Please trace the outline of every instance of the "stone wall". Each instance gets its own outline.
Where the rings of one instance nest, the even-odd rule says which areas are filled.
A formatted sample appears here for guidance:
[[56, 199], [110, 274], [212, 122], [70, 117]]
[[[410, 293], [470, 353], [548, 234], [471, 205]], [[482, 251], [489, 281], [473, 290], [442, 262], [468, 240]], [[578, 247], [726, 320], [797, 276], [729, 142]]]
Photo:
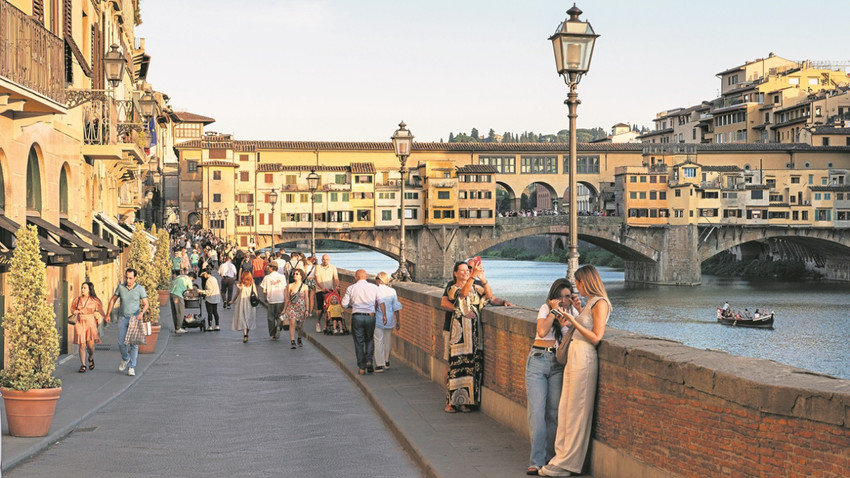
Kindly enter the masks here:
[[[693, 349], [676, 342], [608, 328], [599, 349], [600, 375], [591, 449], [586, 471], [598, 478], [634, 476], [657, 477], [726, 476], [840, 477], [850, 471], [850, 382], [763, 360], [732, 356], [722, 352]], [[526, 359], [534, 334], [536, 314], [526, 309], [491, 307], [484, 309], [485, 369], [482, 411], [527, 437], [524, 377]], [[393, 355], [436, 382], [444, 385], [446, 366], [443, 331], [444, 313], [439, 307], [442, 290], [419, 283], [394, 284], [402, 303], [401, 330], [393, 335]], [[340, 276], [343, 288], [352, 282], [352, 275], [344, 271]]]

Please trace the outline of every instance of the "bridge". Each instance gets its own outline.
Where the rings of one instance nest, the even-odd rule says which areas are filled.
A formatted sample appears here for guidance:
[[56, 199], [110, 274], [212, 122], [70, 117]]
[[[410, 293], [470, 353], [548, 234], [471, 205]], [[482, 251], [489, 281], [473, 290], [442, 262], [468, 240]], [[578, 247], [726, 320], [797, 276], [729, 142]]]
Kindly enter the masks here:
[[[850, 229], [774, 226], [749, 226], [743, 225], [630, 227], [619, 217], [582, 216], [578, 218], [578, 238], [612, 252], [625, 260], [626, 281], [662, 285], [699, 285], [701, 278], [700, 266], [702, 262], [721, 252], [733, 249], [743, 257], [754, 256], [767, 249], [787, 257], [805, 261], [820, 269], [827, 278], [850, 281]], [[491, 247], [513, 239], [537, 235], [563, 236], [565, 246], [569, 231], [568, 215], [549, 216], [497, 218], [494, 226], [431, 227], [419, 226], [406, 228], [408, 267], [417, 283], [442, 284], [450, 277], [454, 262], [474, 256]], [[361, 245], [398, 260], [400, 232], [398, 227], [368, 229], [344, 229], [316, 224], [316, 239], [336, 240]], [[275, 242], [310, 241], [310, 229], [288, 228], [284, 225], [282, 238]], [[259, 247], [267, 247], [270, 243], [270, 236], [261, 236]]]

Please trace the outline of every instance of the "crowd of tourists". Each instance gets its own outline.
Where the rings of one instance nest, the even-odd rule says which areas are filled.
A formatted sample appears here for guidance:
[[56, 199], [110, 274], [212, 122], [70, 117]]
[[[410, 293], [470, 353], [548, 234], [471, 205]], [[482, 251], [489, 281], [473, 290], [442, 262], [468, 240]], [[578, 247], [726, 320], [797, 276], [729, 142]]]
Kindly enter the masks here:
[[[550, 216], [568, 216], [569, 214], [567, 210], [543, 209], [522, 209], [518, 210], [498, 211], [498, 217], [527, 217]], [[578, 211], [579, 216], [587, 217], [592, 216], [597, 217], [616, 216], [616, 214], [612, 212], [602, 211]]]

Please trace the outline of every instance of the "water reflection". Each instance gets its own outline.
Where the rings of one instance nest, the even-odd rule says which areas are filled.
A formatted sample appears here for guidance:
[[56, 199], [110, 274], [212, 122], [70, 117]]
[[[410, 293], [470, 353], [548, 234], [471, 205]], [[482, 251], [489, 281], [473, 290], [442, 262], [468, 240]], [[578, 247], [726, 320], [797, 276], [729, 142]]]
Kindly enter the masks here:
[[[609, 323], [611, 327], [675, 340], [696, 348], [723, 350], [735, 355], [768, 359], [825, 374], [850, 379], [850, 349], [847, 345], [850, 334], [850, 296], [847, 284], [812, 282], [760, 282], [704, 276], [701, 287], [643, 287], [625, 283], [623, 272], [607, 268], [599, 268], [614, 307]], [[484, 259], [487, 278], [496, 295], [535, 311], [542, 303], [552, 281], [565, 275], [565, 264]], [[775, 330], [735, 328], [717, 325], [714, 311], [727, 300], [733, 309], [767, 309], [776, 311]], [[398, 264], [391, 259], [373, 251], [339, 251], [331, 253], [333, 264], [346, 269], [365, 268], [371, 275], [381, 271], [394, 272]]]

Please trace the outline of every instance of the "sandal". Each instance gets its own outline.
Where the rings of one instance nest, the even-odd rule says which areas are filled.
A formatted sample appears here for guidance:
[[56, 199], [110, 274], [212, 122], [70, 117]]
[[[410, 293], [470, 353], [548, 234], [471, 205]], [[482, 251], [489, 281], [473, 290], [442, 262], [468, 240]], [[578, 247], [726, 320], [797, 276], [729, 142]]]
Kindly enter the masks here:
[[81, 365], [80, 369], [77, 371], [80, 373], [85, 373], [86, 371], [86, 367], [85, 365]]
[[526, 474], [534, 476], [535, 475], [539, 475], [539, 470], [538, 468], [534, 466], [529, 466], [531, 467], [528, 467]]
[[95, 368], [95, 364], [93, 358], [89, 357], [88, 361], [89, 363], [89, 370], [94, 370]]
[[457, 411], [454, 406], [450, 405], [451, 404], [446, 404], [444, 411], [447, 413], [457, 413]]
[[247, 343], [248, 341], [248, 335], [244, 335], [243, 338], [243, 343]]
[[460, 412], [465, 413], [469, 413], [473, 411], [470, 407], [465, 405], [461, 405], [459, 408]]

